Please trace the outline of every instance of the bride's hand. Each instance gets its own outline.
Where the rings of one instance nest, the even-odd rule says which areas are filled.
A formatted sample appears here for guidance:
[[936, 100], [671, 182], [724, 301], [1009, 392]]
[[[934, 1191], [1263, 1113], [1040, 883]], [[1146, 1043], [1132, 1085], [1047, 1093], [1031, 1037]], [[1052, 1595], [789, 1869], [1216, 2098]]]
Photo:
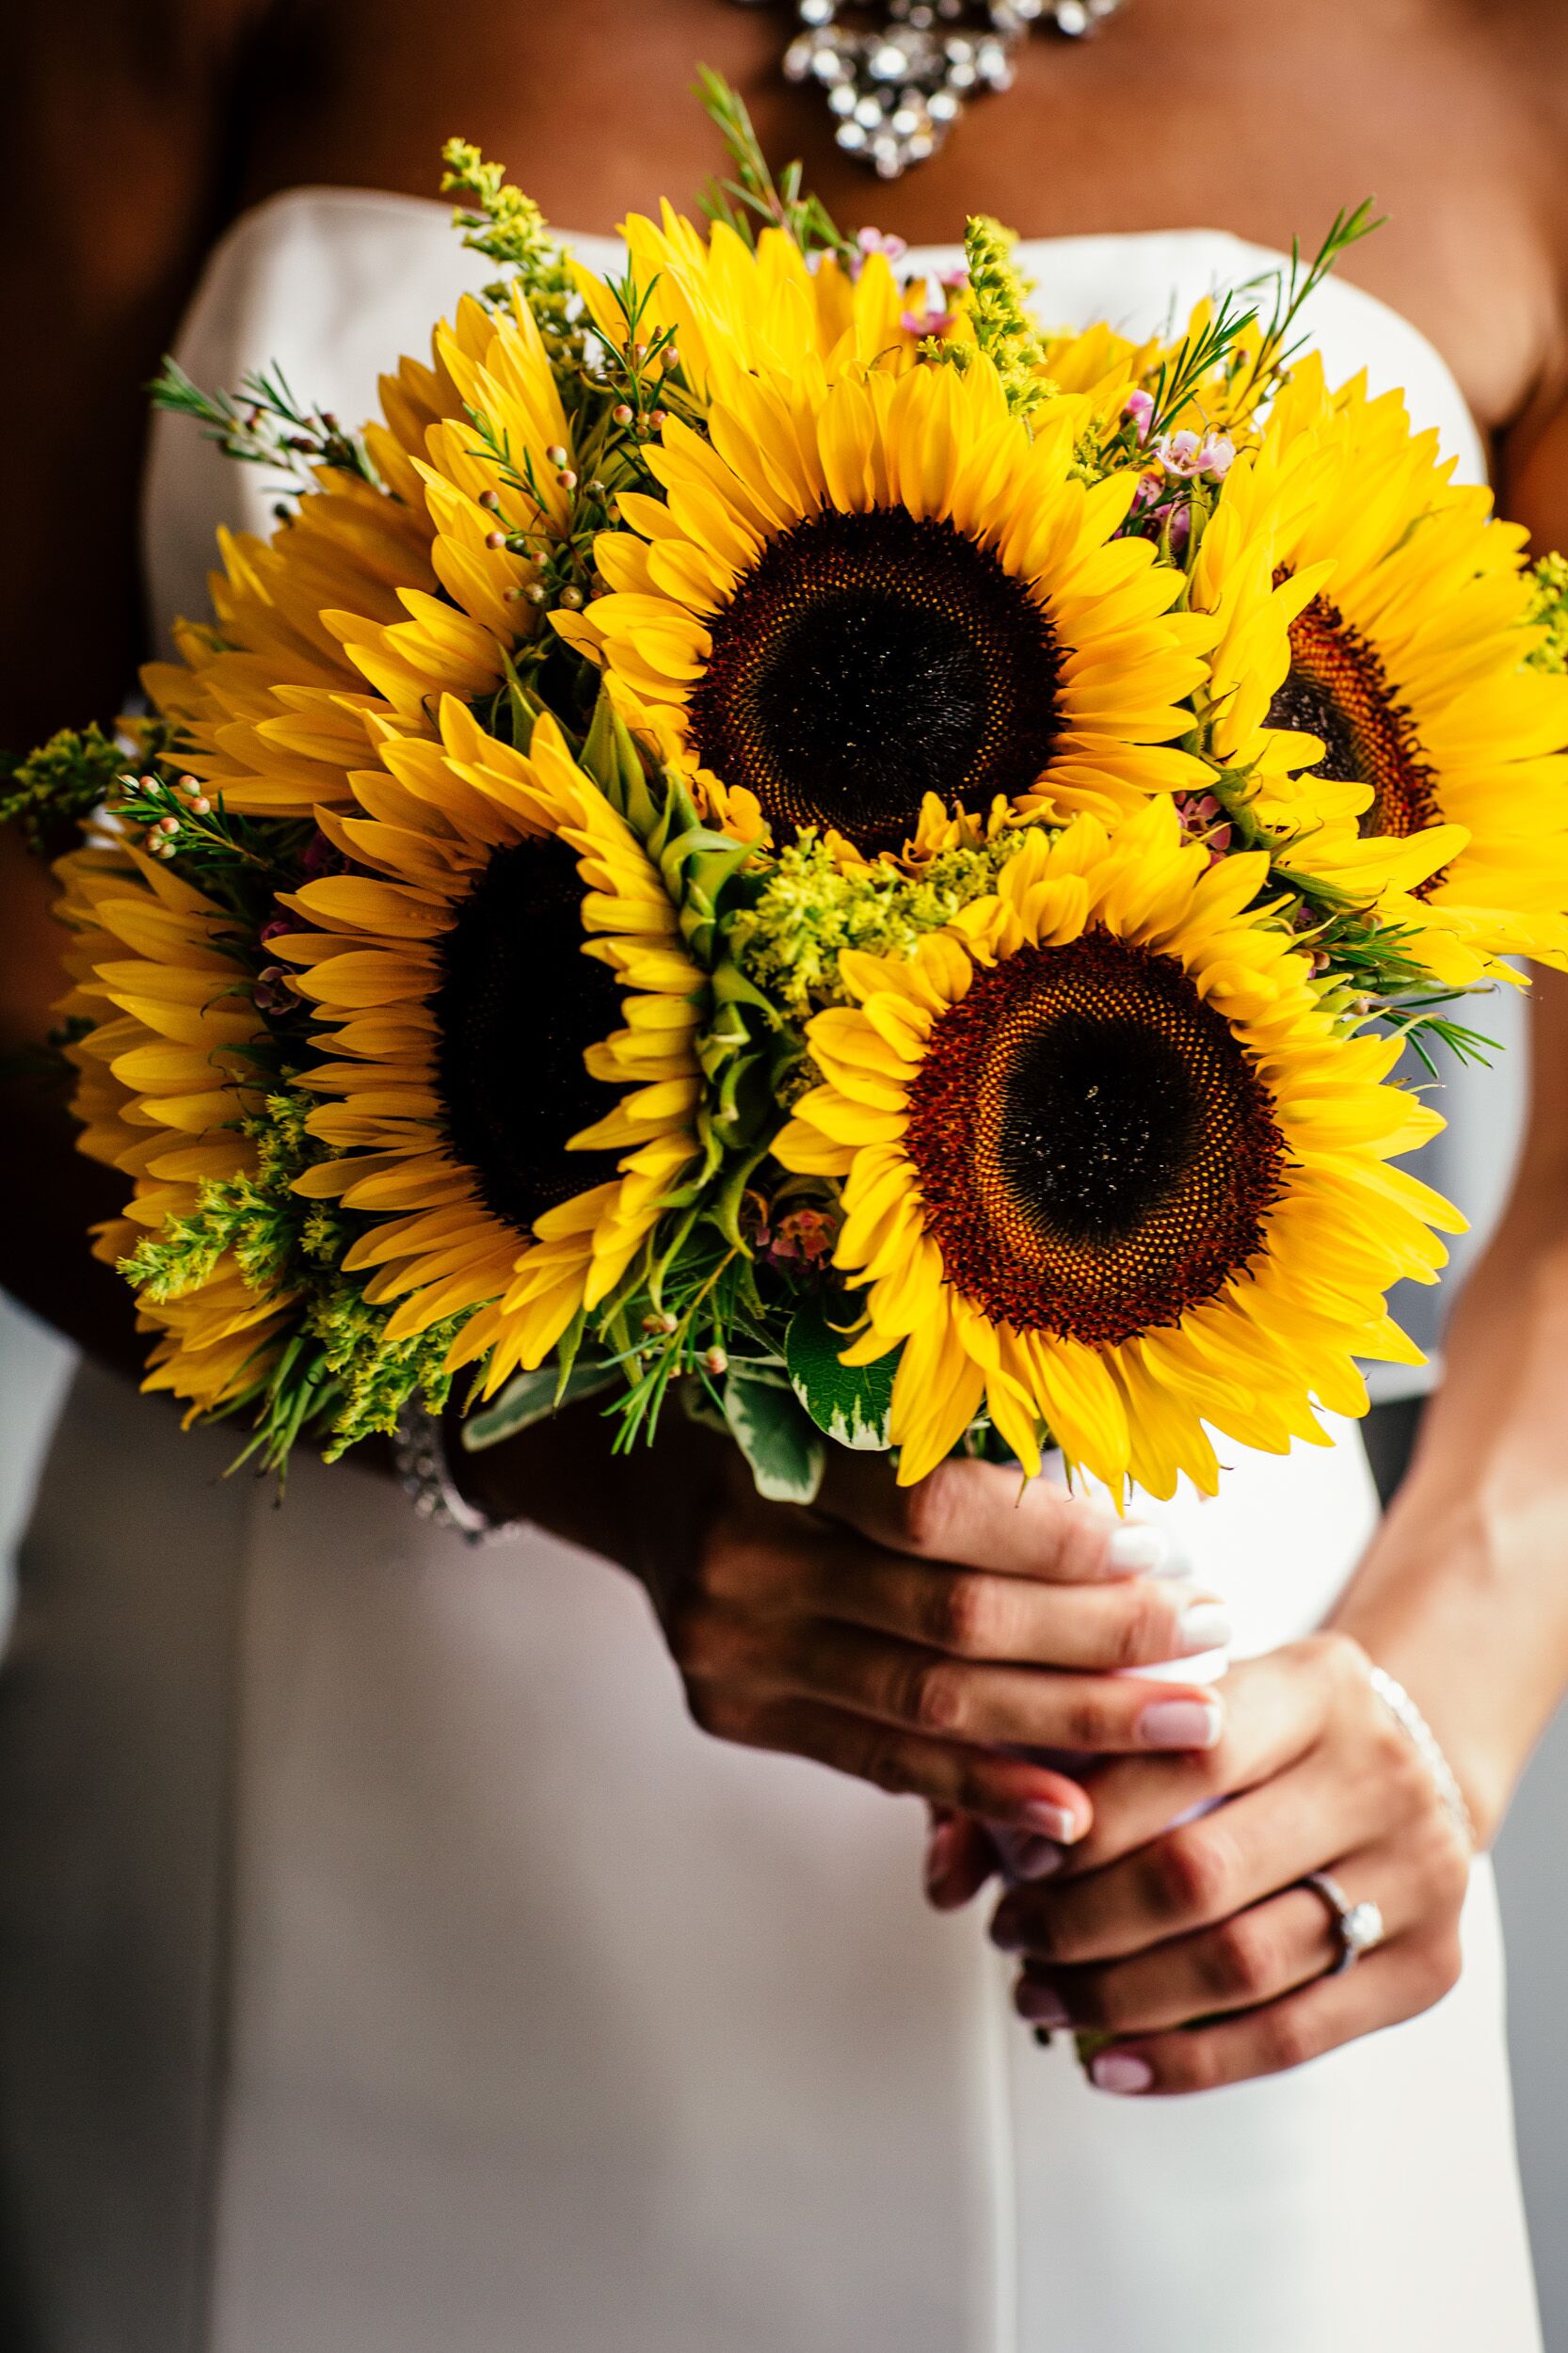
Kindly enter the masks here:
[[1115, 1670], [1200, 1653], [1213, 1639], [1190, 1585], [1156, 1576], [1166, 1547], [1157, 1530], [1123, 1524], [1049, 1484], [976, 1462], [952, 1461], [919, 1486], [900, 1491], [882, 1459], [835, 1452], [815, 1510], [761, 1501], [735, 1448], [712, 1433], [673, 1422], [650, 1455], [607, 1461], [568, 1432], [566, 1416], [523, 1461], [477, 1460], [488, 1509], [510, 1508], [625, 1563], [647, 1586], [698, 1725], [721, 1739], [808, 1756], [876, 1785], [1059, 1841], [1087, 1832], [1093, 1810], [1080, 1785], [1060, 1771], [998, 1753], [1009, 1744], [1097, 1754], [1191, 1747], [1218, 1737], [1224, 1707], [1207, 1687], [1128, 1680]]
[[[1168, 2094], [1205, 2089], [1284, 2070], [1429, 2008], [1453, 1986], [1460, 1969], [1459, 1924], [1470, 1853], [1428, 1767], [1369, 1683], [1366, 1656], [1349, 1636], [1328, 1632], [1233, 1668], [1226, 1679], [1227, 1719], [1223, 1739], [1207, 1754], [1109, 1766], [1091, 1780], [1095, 1825], [1049, 1878], [1006, 1895], [992, 1924], [996, 1942], [1025, 1958], [1016, 2001], [1022, 2016], [1042, 2026], [1078, 2026], [1114, 2038], [1091, 2062], [1092, 2078], [1112, 2092]], [[1301, 1883], [1308, 1873], [1328, 1870], [1352, 1904], [1369, 1898], [1381, 1908], [1386, 1941], [1341, 1974], [1331, 1974], [1341, 1948], [1325, 1897]], [[1230, 1801], [1176, 1829], [1164, 1828], [1192, 1806], [1221, 1798]]]

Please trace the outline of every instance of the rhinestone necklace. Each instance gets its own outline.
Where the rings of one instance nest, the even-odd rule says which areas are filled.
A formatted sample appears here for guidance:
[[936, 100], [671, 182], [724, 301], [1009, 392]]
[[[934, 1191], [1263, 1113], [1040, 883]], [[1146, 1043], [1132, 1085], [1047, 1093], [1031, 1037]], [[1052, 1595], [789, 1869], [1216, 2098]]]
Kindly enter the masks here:
[[[795, 0], [801, 28], [785, 54], [783, 71], [791, 81], [822, 85], [837, 124], [838, 146], [872, 166], [881, 177], [891, 180], [935, 153], [972, 96], [1009, 88], [1015, 77], [1014, 54], [1032, 28], [1043, 24], [1068, 38], [1081, 38], [1117, 11], [1125, 0]], [[737, 0], [737, 6], [771, 6], [771, 0]]]

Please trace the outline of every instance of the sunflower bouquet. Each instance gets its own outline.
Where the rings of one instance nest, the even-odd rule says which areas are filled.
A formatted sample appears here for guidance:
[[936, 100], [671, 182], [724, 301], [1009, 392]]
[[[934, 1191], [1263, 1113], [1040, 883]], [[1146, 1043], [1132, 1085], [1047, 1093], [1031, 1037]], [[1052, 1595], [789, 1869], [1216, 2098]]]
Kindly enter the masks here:
[[381, 417], [353, 435], [266, 374], [220, 397], [168, 370], [158, 390], [244, 457], [286, 470], [273, 536], [224, 538], [209, 618], [185, 623], [120, 737], [64, 736], [11, 772], [8, 805], [27, 822], [79, 817], [85, 838], [59, 864], [74, 986], [63, 1011], [84, 1148], [127, 1179], [125, 1213], [95, 1241], [134, 1286], [152, 1345], [148, 1381], [200, 1416], [239, 1415], [268, 1465], [309, 1438], [332, 1457], [410, 1411], [460, 1410], [477, 1446], [592, 1393], [630, 1446], [679, 1398], [734, 1434], [767, 1494], [809, 1497], [830, 1444], [891, 1450], [905, 1482], [963, 1449], [1038, 1465], [1047, 1446], [1112, 1490], [1217, 1484], [1215, 1436], [1278, 1451], [1366, 1404], [1362, 1360], [1419, 1361], [1384, 1306], [1393, 1283], [1434, 1280], [1456, 1213], [1398, 1161], [1442, 1125], [1400, 1064], [1481, 1049], [1455, 1006], [1527, 955], [1568, 966], [1568, 566], [1537, 565], [1389, 395], [1326, 384], [1297, 314], [1367, 211], [1341, 217], [1315, 261], [1204, 307], [1174, 339], [1046, 330], [998, 225], [970, 220], [961, 271], [911, 279], [895, 239], [842, 236], [798, 183], [770, 177], [736, 101], [712, 90], [736, 167], [700, 228], [670, 212], [627, 222], [624, 278], [578, 266], [501, 170], [456, 142], [446, 158], [462, 233], [499, 271], [382, 384]]

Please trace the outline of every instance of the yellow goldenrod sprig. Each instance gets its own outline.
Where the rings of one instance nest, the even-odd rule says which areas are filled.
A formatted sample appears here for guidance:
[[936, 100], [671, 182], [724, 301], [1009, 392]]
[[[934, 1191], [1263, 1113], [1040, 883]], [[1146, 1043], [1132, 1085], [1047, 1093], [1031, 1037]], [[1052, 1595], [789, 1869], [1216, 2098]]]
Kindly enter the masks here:
[[1029, 307], [1033, 287], [1013, 260], [1017, 235], [991, 217], [976, 216], [968, 220], [965, 246], [969, 280], [969, 315], [978, 345], [996, 364], [1011, 408], [1019, 415], [1032, 415], [1057, 391], [1045, 373], [1043, 342]]
[[1532, 667], [1553, 674], [1568, 674], [1568, 558], [1557, 552], [1543, 555], [1531, 568], [1533, 589], [1527, 618], [1531, 626], [1544, 628], [1546, 634], [1526, 658]]

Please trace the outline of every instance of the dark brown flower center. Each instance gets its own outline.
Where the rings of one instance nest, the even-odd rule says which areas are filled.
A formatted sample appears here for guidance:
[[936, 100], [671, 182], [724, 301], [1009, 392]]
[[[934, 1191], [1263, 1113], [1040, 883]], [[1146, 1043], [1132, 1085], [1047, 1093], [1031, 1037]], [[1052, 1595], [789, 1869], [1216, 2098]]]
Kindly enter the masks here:
[[584, 1066], [584, 1050], [622, 1025], [620, 992], [610, 969], [581, 952], [583, 888], [572, 851], [556, 840], [524, 840], [493, 856], [462, 903], [441, 947], [442, 978], [433, 1002], [438, 1025], [437, 1083], [452, 1149], [472, 1173], [487, 1207], [523, 1235], [545, 1210], [613, 1175], [615, 1154], [567, 1151], [568, 1138], [605, 1114], [615, 1098]]
[[805, 825], [834, 826], [866, 852], [899, 848], [912, 832], [926, 792], [983, 812], [996, 795], [1027, 792], [1048, 763], [1058, 730], [1059, 653], [1048, 616], [1024, 583], [1006, 571], [994, 553], [943, 520], [922, 520], [897, 506], [853, 514], [828, 511], [773, 540], [712, 626], [712, 655], [689, 708], [697, 756], [729, 786], [749, 788], [784, 839]]
[[953, 1284], [995, 1321], [1105, 1346], [1177, 1321], [1184, 1312], [1212, 1297], [1261, 1247], [1263, 1216], [1281, 1191], [1285, 1149], [1267, 1092], [1232, 1032], [1175, 961], [1097, 931], [1064, 947], [1028, 949], [976, 975], [965, 998], [937, 1019], [911, 1095], [905, 1144], [918, 1171], [924, 1217]]
[[1332, 780], [1366, 782], [1373, 788], [1373, 799], [1358, 820], [1361, 837], [1405, 837], [1427, 828], [1440, 819], [1432, 773], [1423, 762], [1410, 712], [1396, 700], [1378, 652], [1325, 597], [1317, 596], [1290, 627], [1291, 669], [1272, 701], [1268, 716], [1273, 726], [1302, 729], [1321, 739], [1325, 754], [1316, 772]]

